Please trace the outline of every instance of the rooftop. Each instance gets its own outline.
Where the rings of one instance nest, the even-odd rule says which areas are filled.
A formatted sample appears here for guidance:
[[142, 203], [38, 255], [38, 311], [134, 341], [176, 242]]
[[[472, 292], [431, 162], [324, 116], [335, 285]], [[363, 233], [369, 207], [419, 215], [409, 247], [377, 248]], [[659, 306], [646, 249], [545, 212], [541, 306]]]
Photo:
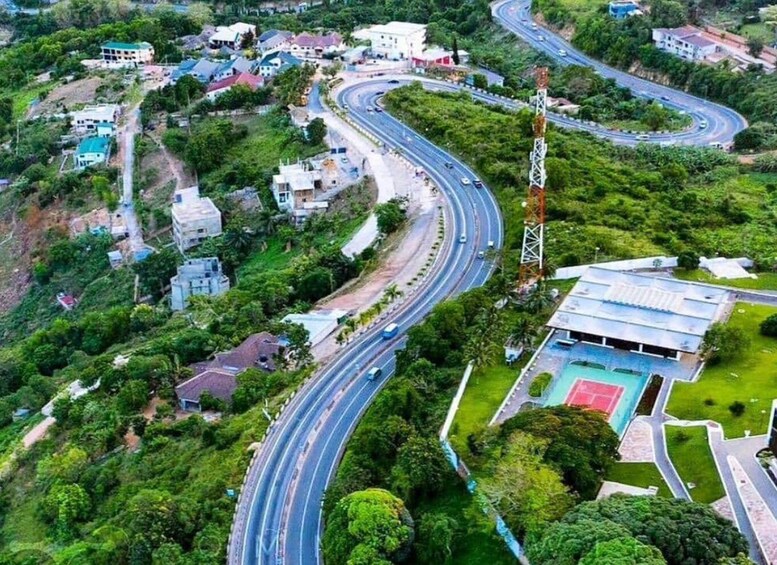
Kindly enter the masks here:
[[95, 105], [85, 106], [83, 109], [72, 112], [73, 119], [90, 119], [95, 121], [110, 122], [114, 121], [115, 117], [120, 112], [120, 107], [115, 104], [103, 104], [99, 105]]
[[686, 282], [616, 271], [590, 266], [548, 322], [548, 326], [559, 329], [578, 331], [611, 338], [625, 340], [692, 353], [697, 351], [709, 326], [720, 317], [729, 291]]
[[215, 216], [220, 216], [220, 212], [210, 198], [206, 197], [199, 197], [199, 187], [195, 186], [184, 189], [178, 190], [174, 193], [174, 201], [172, 205], [172, 214], [180, 221], [190, 221], [207, 218]]
[[89, 153], [106, 153], [109, 146], [109, 141], [107, 138], [99, 137], [90, 137], [83, 140], [78, 146], [77, 153], [82, 155]]
[[679, 38], [684, 39], [691, 36], [697, 35], [701, 33], [700, 29], [693, 26], [686, 25], [688, 26], [684, 26], [676, 28], [657, 28], [666, 34], [674, 36]]
[[412, 23], [408, 22], [393, 21], [386, 24], [380, 24], [372, 26], [369, 31], [373, 33], [382, 33], [394, 35], [401, 35], [406, 36], [426, 30], [427, 26], [423, 24]]
[[288, 184], [291, 190], [295, 191], [304, 190], [311, 190], [315, 189], [314, 182], [322, 179], [321, 171], [317, 170], [309, 170], [300, 163], [279, 166], [279, 174], [273, 176], [273, 182], [276, 184]]
[[176, 386], [175, 389], [178, 398], [182, 400], [198, 401], [203, 393], [207, 391], [214, 397], [227, 402], [231, 400], [232, 395], [237, 387], [237, 381], [236, 377], [233, 373], [219, 369], [209, 369], [204, 372], [200, 373]]
[[305, 32], [304, 32], [292, 38], [291, 43], [301, 47], [314, 48], [321, 48], [332, 47], [341, 45], [343, 41], [339, 33], [332, 33], [325, 35], [315, 35]]
[[254, 90], [262, 86], [264, 81], [262, 77], [246, 73], [241, 73], [236, 75], [233, 75], [209, 85], [206, 92], [211, 92], [231, 87], [237, 85], [245, 85]]
[[114, 41], [110, 41], [103, 44], [101, 48], [106, 49], [131, 50], [137, 50], [153, 48], [151, 44], [147, 42], [130, 43], [118, 42]]
[[275, 29], [271, 29], [264, 32], [259, 36], [258, 41], [263, 42], [267, 41], [279, 35], [286, 39], [287, 39], [293, 36], [291, 32], [280, 30]]

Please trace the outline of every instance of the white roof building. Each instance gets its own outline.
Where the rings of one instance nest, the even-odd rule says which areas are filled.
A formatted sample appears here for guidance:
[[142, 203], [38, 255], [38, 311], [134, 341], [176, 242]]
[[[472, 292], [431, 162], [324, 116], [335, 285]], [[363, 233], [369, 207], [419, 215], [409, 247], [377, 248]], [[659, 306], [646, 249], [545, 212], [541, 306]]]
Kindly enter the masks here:
[[309, 337], [309, 342], [312, 348], [322, 341], [334, 331], [338, 326], [340, 322], [349, 312], [337, 309], [327, 310], [322, 309], [300, 314], [290, 314], [284, 317], [282, 321], [301, 325], [308, 331]]
[[200, 244], [208, 238], [217, 236], [222, 234], [221, 213], [210, 198], [199, 196], [199, 187], [195, 186], [175, 191], [172, 207], [173, 233], [174, 240], [177, 246], [182, 253], [188, 249]]
[[98, 124], [115, 124], [120, 114], [120, 106], [115, 104], [103, 104], [87, 106], [80, 110], [72, 112], [71, 116], [72, 120], [72, 125], [76, 133], [83, 134], [90, 134], [96, 132]]
[[370, 40], [372, 53], [377, 57], [395, 60], [408, 59], [419, 56], [425, 49], [427, 25], [405, 22], [392, 21], [387, 24], [379, 24], [358, 32], [354, 36]]
[[229, 26], [222, 26], [218, 27], [215, 33], [208, 40], [210, 47], [216, 49], [222, 47], [226, 47], [234, 50], [240, 48], [243, 38], [249, 34], [256, 36], [256, 25], [248, 24], [242, 22], [238, 22]]
[[729, 292], [725, 289], [669, 279], [617, 271], [596, 267], [589, 267], [551, 318], [547, 325], [555, 329], [568, 331], [568, 338], [620, 349], [678, 359], [681, 353], [695, 353], [699, 350], [706, 332], [712, 323], [722, 319]]

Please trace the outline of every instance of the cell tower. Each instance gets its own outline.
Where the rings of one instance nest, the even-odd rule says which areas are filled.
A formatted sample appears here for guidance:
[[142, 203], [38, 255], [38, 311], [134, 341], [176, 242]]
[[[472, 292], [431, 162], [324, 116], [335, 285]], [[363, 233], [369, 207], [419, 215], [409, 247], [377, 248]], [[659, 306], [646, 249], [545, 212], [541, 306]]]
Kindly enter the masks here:
[[548, 68], [542, 67], [537, 69], [536, 74], [537, 89], [535, 107], [535, 115], [533, 127], [534, 133], [533, 149], [530, 155], [530, 161], [529, 186], [527, 200], [524, 204], [525, 212], [523, 240], [519, 273], [518, 290], [522, 294], [543, 278], [544, 229], [545, 215], [545, 183], [546, 179], [545, 160], [547, 145], [545, 141], [546, 121], [546, 109], [548, 78]]

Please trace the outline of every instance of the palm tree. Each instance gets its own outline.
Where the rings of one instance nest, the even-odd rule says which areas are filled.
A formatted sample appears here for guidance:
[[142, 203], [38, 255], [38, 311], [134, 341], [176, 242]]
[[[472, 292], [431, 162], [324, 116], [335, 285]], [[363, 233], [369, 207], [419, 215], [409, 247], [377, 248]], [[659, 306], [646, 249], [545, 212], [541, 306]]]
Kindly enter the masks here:
[[534, 286], [527, 294], [522, 304], [522, 308], [529, 313], [536, 314], [541, 312], [552, 305], [553, 301], [543, 284], [539, 283]]
[[251, 246], [253, 239], [252, 235], [243, 228], [232, 228], [227, 231], [225, 235], [225, 242], [229, 247], [239, 251], [243, 251], [247, 249]]
[[351, 333], [355, 332], [357, 328], [359, 323], [357, 319], [352, 317], [349, 317], [345, 322], [344, 324], [346, 329], [348, 329]]
[[520, 346], [525, 349], [531, 349], [534, 341], [538, 334], [537, 328], [530, 318], [522, 315], [513, 326], [510, 334], [510, 338], [513, 343]]
[[275, 233], [276, 229], [276, 215], [270, 210], [264, 209], [259, 212], [256, 222], [258, 231], [266, 235], [271, 235]]
[[404, 294], [398, 287], [396, 283], [393, 283], [387, 287], [384, 292], [384, 298], [390, 303], [397, 299], [402, 297]]

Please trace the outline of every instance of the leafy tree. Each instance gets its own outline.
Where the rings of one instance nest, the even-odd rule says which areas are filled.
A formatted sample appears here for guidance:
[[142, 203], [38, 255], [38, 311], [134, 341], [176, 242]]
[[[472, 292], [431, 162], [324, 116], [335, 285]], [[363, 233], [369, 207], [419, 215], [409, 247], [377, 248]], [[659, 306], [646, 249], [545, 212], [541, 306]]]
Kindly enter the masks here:
[[452, 556], [456, 538], [456, 531], [458, 526], [455, 520], [443, 513], [429, 512], [423, 515], [418, 523], [418, 538], [416, 544], [416, 553], [423, 563], [448, 563]]
[[145, 406], [148, 402], [149, 389], [146, 382], [139, 380], [129, 380], [121, 389], [116, 400], [118, 408], [121, 414], [128, 415], [133, 414]]
[[410, 500], [420, 496], [427, 496], [432, 495], [440, 490], [444, 483], [448, 466], [439, 443], [434, 437], [423, 437], [413, 436], [398, 449], [396, 463], [392, 470], [391, 482], [393, 486], [393, 490], [402, 495], [403, 500]]
[[43, 501], [43, 509], [44, 515], [56, 523], [57, 537], [62, 540], [66, 540], [73, 536], [76, 523], [87, 518], [91, 503], [88, 495], [79, 484], [66, 484], [58, 483], [53, 486], [49, 493]]
[[622, 539], [631, 535], [627, 528], [610, 520], [581, 520], [574, 523], [560, 522], [551, 525], [544, 532], [540, 532], [534, 540], [527, 540], [527, 556], [534, 565], [576, 565], [582, 557], [591, 552], [599, 543], [617, 539]]
[[520, 413], [503, 423], [500, 433], [503, 437], [508, 437], [518, 430], [550, 442], [544, 452], [544, 461], [559, 469], [563, 475], [565, 482], [585, 500], [595, 497], [605, 473], [613, 463], [619, 459], [618, 448], [620, 439], [600, 413], [575, 407], [560, 405]]
[[384, 489], [367, 489], [346, 496], [338, 502], [328, 519], [322, 544], [325, 560], [330, 563], [381, 563], [400, 562], [408, 557], [414, 537], [414, 522], [401, 500]]
[[687, 270], [694, 270], [698, 268], [700, 263], [700, 259], [698, 254], [692, 251], [682, 251], [678, 256], [677, 263], [680, 268]]
[[754, 150], [762, 149], [766, 141], [766, 136], [763, 129], [750, 126], [736, 133], [734, 137], [734, 147], [737, 151]]
[[760, 333], [765, 336], [772, 337], [777, 337], [777, 314], [772, 314], [762, 321], [760, 325]]
[[705, 334], [703, 341], [701, 350], [702, 354], [706, 355], [711, 362], [718, 362], [730, 360], [740, 355], [744, 350], [748, 348], [750, 343], [749, 339], [742, 329], [737, 327], [717, 322], [712, 324]]
[[317, 146], [323, 143], [327, 132], [327, 128], [323, 119], [319, 118], [315, 118], [306, 126], [306, 141], [311, 145]]
[[765, 45], [762, 39], [758, 37], [749, 37], [747, 40], [748, 53], [755, 58], [759, 58], [765, 46]]
[[85, 450], [78, 447], [71, 446], [60, 453], [56, 453], [42, 459], [37, 466], [37, 472], [38, 480], [44, 482], [60, 481], [66, 483], [74, 483], [78, 481], [88, 466], [88, 456]]
[[692, 563], [716, 563], [722, 558], [735, 556], [740, 553], [747, 553], [747, 542], [732, 523], [716, 514], [709, 506], [684, 500], [659, 497], [636, 497], [615, 495], [605, 499], [581, 504], [563, 518], [563, 523], [574, 524], [583, 521], [587, 523], [610, 520], [624, 526], [631, 534], [642, 542], [657, 547], [669, 565], [686, 565]]
[[488, 88], [488, 82], [486, 76], [480, 73], [476, 73], [472, 75], [472, 83], [475, 88], [484, 89]]
[[650, 4], [650, 16], [653, 27], [664, 27], [673, 28], [683, 26], [687, 21], [686, 9], [681, 3], [674, 0], [652, 0]]
[[453, 53], [452, 58], [455, 65], [459, 65], [460, 63], [460, 59], [458, 43], [458, 39], [456, 35], [454, 35], [453, 40], [453, 45], [452, 49]]
[[580, 560], [579, 565], [596, 565], [604, 563], [611, 565], [665, 565], [666, 562], [657, 548], [642, 543], [631, 536], [602, 542], [596, 545], [594, 549]]
[[161, 295], [164, 287], [168, 284], [171, 277], [175, 275], [180, 258], [178, 253], [173, 247], [167, 247], [157, 253], [151, 255], [142, 261], [133, 264], [133, 270], [139, 275], [141, 287], [144, 292]]
[[507, 522], [519, 536], [526, 533], [535, 534], [543, 529], [551, 522], [561, 518], [572, 505], [572, 498], [558, 473], [543, 461], [543, 456], [549, 442], [522, 432], [515, 432], [509, 438], [500, 456], [490, 466], [489, 472], [480, 480], [480, 490], [502, 515]]
[[400, 199], [394, 198], [385, 203], [379, 204], [375, 206], [375, 211], [377, 218], [378, 227], [381, 234], [386, 235], [393, 233], [399, 229], [404, 223], [406, 219], [406, 211]]
[[180, 523], [178, 517], [178, 506], [170, 493], [164, 490], [143, 489], [131, 498], [129, 502], [130, 531], [134, 534], [136, 540], [141, 540], [147, 543], [152, 549], [159, 547], [163, 544], [175, 540], [180, 528]]

